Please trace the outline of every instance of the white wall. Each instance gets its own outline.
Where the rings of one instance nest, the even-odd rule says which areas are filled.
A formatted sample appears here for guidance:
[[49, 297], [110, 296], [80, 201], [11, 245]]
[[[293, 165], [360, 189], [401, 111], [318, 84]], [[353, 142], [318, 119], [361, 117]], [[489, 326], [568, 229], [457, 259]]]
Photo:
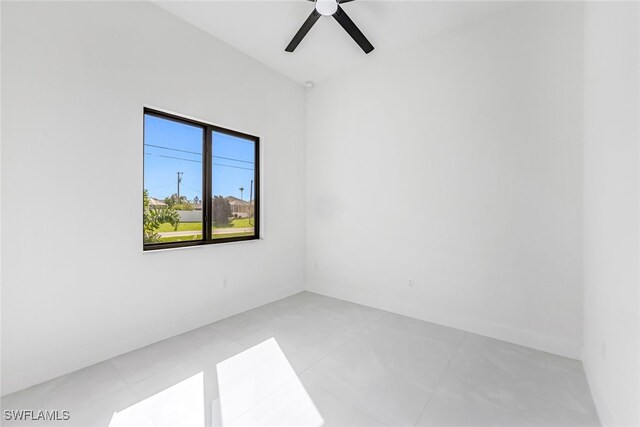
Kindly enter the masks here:
[[[638, 309], [640, 184], [638, 140], [639, 90], [638, 5], [587, 4], [583, 34], [583, 6], [573, 3], [528, 4], [385, 58], [374, 51], [368, 67], [314, 87], [305, 106], [305, 90], [255, 61], [148, 3], [2, 3], [2, 244], [2, 393], [7, 393], [303, 289], [306, 235], [308, 289], [574, 357], [579, 356], [582, 340], [582, 281], [584, 273], [584, 361], [601, 418], [606, 425], [639, 424], [640, 354]], [[142, 105], [154, 106], [262, 136], [264, 241], [149, 253], [141, 252], [140, 194], [142, 189]], [[71, 225], [53, 205], [72, 204], [84, 214]], [[219, 286], [223, 276], [232, 280], [228, 290]], [[408, 276], [416, 279], [415, 289], [405, 286]]]
[[585, 76], [584, 187], [584, 271], [585, 293], [584, 324], [584, 362], [595, 401], [604, 425], [640, 425], [640, 321], [639, 266], [640, 176], [639, 172], [640, 110], [640, 10], [638, 3], [588, 2], [585, 8]]
[[[305, 89], [149, 3], [123, 2], [3, 2], [2, 27], [2, 150], [2, 226], [3, 230], [2, 313], [2, 376], [3, 394], [19, 389], [303, 289], [304, 187]], [[263, 153], [263, 241], [148, 253], [142, 253], [141, 205], [142, 183], [142, 106], [159, 107], [260, 136]], [[78, 210], [77, 220], [68, 222], [60, 205]], [[223, 275], [231, 280], [228, 290], [220, 287]]]
[[[1, 291], [2, 287], [2, 264], [3, 260], [2, 253], [2, 215], [1, 202], [0, 204], [0, 317], [1, 319], [2, 307], [2, 295]], [[0, 99], [2, 99], [2, 50], [2, 32], [0, 28]], [[2, 201], [2, 175], [1, 171], [2, 159], [2, 132], [0, 131], [0, 201]], [[2, 366], [2, 344], [1, 339], [2, 335], [2, 331], [0, 326], [0, 371]], [[2, 102], [0, 101], [0, 130], [2, 129]], [[2, 21], [2, 2], [0, 2], [0, 25]], [[2, 395], [2, 384], [0, 380], [0, 395]]]
[[[350, 300], [573, 357], [580, 355], [582, 330], [581, 198], [582, 180], [582, 4], [545, 2], [520, 6], [486, 20], [382, 58], [372, 54], [369, 66], [315, 87], [309, 94], [307, 136], [307, 288], [313, 291]], [[408, 277], [415, 278], [415, 288], [407, 288]]]

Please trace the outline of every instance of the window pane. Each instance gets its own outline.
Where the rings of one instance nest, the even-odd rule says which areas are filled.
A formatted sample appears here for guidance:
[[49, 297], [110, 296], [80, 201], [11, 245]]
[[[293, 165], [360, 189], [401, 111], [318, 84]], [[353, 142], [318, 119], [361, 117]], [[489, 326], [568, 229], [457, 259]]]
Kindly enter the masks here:
[[255, 201], [255, 141], [215, 131], [212, 134], [212, 174], [213, 214], [212, 235], [213, 239], [255, 236], [255, 217], [254, 213]]
[[145, 114], [144, 133], [144, 243], [160, 243], [202, 240], [202, 158], [204, 129], [197, 126]]

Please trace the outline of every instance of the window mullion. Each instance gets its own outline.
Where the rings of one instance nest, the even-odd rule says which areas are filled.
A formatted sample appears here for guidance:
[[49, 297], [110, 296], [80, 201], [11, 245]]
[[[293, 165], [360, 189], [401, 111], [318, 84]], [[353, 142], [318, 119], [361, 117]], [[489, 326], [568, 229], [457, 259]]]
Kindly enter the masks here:
[[204, 216], [203, 231], [203, 237], [205, 241], [212, 241], [212, 225], [213, 221], [212, 200], [212, 130], [209, 125], [205, 129], [205, 146], [203, 164], [204, 164], [203, 175], [203, 185], [205, 197], [206, 211], [206, 215]]

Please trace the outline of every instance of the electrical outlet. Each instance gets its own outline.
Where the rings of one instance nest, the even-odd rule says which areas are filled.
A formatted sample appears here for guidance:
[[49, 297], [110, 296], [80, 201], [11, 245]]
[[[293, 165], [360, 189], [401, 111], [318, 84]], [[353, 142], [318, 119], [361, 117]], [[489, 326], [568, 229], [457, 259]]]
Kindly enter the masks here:
[[407, 279], [407, 286], [411, 288], [415, 287], [415, 279], [411, 277]]
[[223, 288], [227, 288], [229, 286], [229, 282], [228, 278], [223, 278], [222, 285]]

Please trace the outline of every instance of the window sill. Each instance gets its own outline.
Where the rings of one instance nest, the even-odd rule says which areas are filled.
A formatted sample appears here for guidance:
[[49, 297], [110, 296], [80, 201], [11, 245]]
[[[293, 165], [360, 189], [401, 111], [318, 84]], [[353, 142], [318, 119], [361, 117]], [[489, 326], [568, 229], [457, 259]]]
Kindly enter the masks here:
[[263, 236], [258, 238], [253, 238], [238, 240], [223, 241], [209, 242], [201, 242], [186, 244], [181, 244], [173, 246], [169, 244], [165, 245], [161, 245], [149, 247], [143, 247], [142, 253], [151, 253], [178, 250], [198, 248], [208, 247], [221, 245], [238, 244], [245, 244], [253, 242], [259, 242], [264, 240]]

